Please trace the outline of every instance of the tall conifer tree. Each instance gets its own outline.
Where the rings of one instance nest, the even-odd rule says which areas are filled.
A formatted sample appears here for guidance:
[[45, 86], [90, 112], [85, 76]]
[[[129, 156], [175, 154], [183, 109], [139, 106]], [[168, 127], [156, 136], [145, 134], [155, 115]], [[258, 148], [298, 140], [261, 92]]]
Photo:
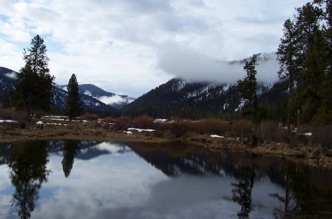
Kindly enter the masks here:
[[253, 55], [250, 59], [250, 60], [245, 62], [244, 69], [247, 73], [247, 76], [242, 80], [238, 80], [238, 90], [240, 97], [246, 100], [246, 103], [244, 111], [245, 116], [250, 116], [254, 115], [253, 119], [256, 124], [258, 119], [257, 114], [257, 99], [256, 88], [257, 84], [256, 77], [257, 72], [255, 67], [257, 64], [257, 55]]
[[44, 41], [38, 34], [31, 40], [31, 47], [23, 50], [23, 58], [25, 62], [25, 66], [20, 70], [20, 74], [18, 76], [18, 82], [15, 89], [16, 105], [19, 108], [27, 110], [29, 116], [34, 116], [40, 117], [43, 112], [51, 110], [50, 109], [52, 98], [52, 91], [54, 76], [51, 76], [49, 73], [48, 63], [49, 59], [46, 53], [47, 51]]
[[296, 81], [298, 70], [296, 62], [296, 58], [298, 55], [298, 38], [296, 30], [293, 22], [289, 19], [285, 21], [283, 30], [284, 34], [283, 38], [280, 41], [279, 47], [277, 53], [277, 58], [280, 64], [280, 69], [278, 73], [280, 78], [288, 78], [288, 107], [287, 114], [288, 112], [287, 121], [288, 133], [290, 133], [291, 117], [292, 108], [293, 104], [293, 92], [294, 82]]
[[72, 75], [67, 86], [68, 96], [67, 95], [66, 106], [66, 113], [69, 117], [70, 122], [74, 116], [78, 116], [80, 114], [81, 110], [81, 102], [79, 92], [78, 84], [77, 79], [75, 74], [72, 74]]

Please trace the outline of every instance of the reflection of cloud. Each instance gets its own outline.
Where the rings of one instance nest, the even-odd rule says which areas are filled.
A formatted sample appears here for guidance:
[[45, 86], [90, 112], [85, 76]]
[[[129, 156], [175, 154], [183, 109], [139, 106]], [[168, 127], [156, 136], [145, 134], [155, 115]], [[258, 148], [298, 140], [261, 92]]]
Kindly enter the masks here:
[[128, 146], [123, 145], [119, 144], [119, 145], [114, 143], [106, 142], [102, 142], [104, 143], [100, 143], [94, 147], [100, 150], [107, 151], [111, 153], [115, 153], [124, 151], [125, 150], [130, 150]]
[[[134, 152], [121, 154], [118, 156], [108, 155], [89, 160], [82, 160], [76, 159], [69, 179], [64, 177], [61, 164], [62, 157], [55, 155], [50, 155], [47, 167], [53, 169], [48, 178], [48, 182], [43, 185], [40, 191], [40, 198], [32, 215], [32, 218], [146, 218], [234, 218], [240, 207], [232, 201], [231, 183], [238, 181], [234, 178], [218, 177], [200, 177], [184, 175], [177, 178], [169, 178], [139, 157]], [[250, 214], [254, 218], [269, 218], [272, 209], [279, 204], [276, 200], [270, 197], [268, 193], [283, 193], [282, 189], [272, 184], [268, 180], [256, 181], [253, 190], [253, 205], [258, 207]], [[8, 178], [8, 167], [3, 164], [0, 168], [0, 190], [1, 194], [0, 205], [8, 205], [8, 197], [3, 198], [3, 189], [11, 187]], [[106, 143], [98, 144], [99, 149], [116, 150], [120, 145]]]

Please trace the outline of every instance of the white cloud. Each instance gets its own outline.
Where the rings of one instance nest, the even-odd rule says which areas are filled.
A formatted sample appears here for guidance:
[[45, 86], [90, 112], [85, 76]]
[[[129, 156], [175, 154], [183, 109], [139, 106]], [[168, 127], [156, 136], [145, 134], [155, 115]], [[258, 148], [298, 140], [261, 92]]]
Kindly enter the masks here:
[[[292, 18], [295, 8], [305, 4], [307, 0], [282, 1], [264, 0], [242, 1], [238, 0], [228, 1], [199, 0], [169, 1], [159, 0], [125, 1], [113, 0], [108, 1], [102, 0], [91, 1], [85, 0], [78, 1], [50, 0], [22, 0], [18, 1], [0, 0], [0, 48], [1, 52], [0, 65], [18, 70], [23, 66], [21, 51], [29, 46], [31, 38], [37, 34], [41, 35], [45, 41], [50, 59], [51, 73], [56, 76], [56, 82], [60, 84], [66, 84], [73, 72], [81, 83], [93, 83], [110, 92], [121, 93], [136, 97], [165, 82], [174, 76], [172, 72], [168, 72], [157, 64], [164, 60], [158, 60], [168, 52], [160, 49], [172, 45], [186, 51], [197, 51], [187, 56], [194, 58], [201, 57], [205, 61], [194, 64], [199, 69], [205, 72], [219, 67], [213, 60], [234, 60], [248, 57], [255, 53], [275, 51], [282, 35], [282, 24], [288, 18]], [[1, 48], [5, 44], [6, 49]]]
[[8, 77], [8, 78], [17, 79], [17, 75], [16, 72], [10, 72], [12, 73], [8, 73], [4, 75]]
[[111, 97], [106, 96], [102, 96], [98, 98], [100, 101], [104, 103], [109, 105], [116, 104], [120, 104], [126, 102], [126, 100], [120, 96], [119, 95], [115, 95]]
[[[225, 61], [221, 61], [203, 54], [197, 51], [183, 49], [170, 46], [162, 51], [159, 60], [159, 66], [165, 71], [171, 73], [171, 74], [189, 81], [205, 81], [210, 82], [231, 83], [235, 83], [237, 80], [242, 79], [247, 75], [243, 67], [244, 63], [238, 63], [231, 64]], [[257, 72], [257, 80], [263, 82], [275, 82], [279, 79], [277, 73], [279, 66], [277, 60], [273, 58], [272, 59], [264, 62], [258, 61], [256, 68]]]

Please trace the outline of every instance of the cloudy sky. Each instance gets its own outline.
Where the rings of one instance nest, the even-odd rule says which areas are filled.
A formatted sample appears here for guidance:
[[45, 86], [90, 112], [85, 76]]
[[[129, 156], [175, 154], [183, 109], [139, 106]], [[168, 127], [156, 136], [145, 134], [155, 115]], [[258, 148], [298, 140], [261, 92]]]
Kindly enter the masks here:
[[37, 33], [45, 40], [50, 60], [49, 64], [52, 75], [56, 77], [55, 82], [59, 84], [67, 84], [72, 73], [76, 74], [79, 84], [92, 83], [108, 91], [137, 97], [176, 76], [187, 76], [201, 74], [200, 79], [206, 75], [207, 80], [216, 78], [220, 73], [220, 78], [227, 77], [227, 72], [223, 71], [223, 65], [219, 64], [221, 60], [227, 61], [246, 58], [255, 53], [276, 51], [282, 34], [283, 23], [288, 18], [292, 18], [296, 8], [305, 4], [308, 0], [179, 0], [42, 0], [0, 0], [0, 65], [18, 71], [24, 64], [22, 57], [23, 48], [29, 48], [31, 40]]

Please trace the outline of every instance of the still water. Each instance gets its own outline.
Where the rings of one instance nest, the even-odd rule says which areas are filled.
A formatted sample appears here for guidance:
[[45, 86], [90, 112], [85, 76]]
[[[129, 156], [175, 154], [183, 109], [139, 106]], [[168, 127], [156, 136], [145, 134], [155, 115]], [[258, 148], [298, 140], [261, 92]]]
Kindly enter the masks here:
[[261, 156], [242, 152], [212, 152], [192, 146], [175, 143], [171, 145], [159, 144], [103, 142], [59, 140], [60, 141], [36, 141], [25, 143], [6, 144], [0, 145], [0, 218], [135, 218], [250, 218], [276, 218], [295, 217], [301, 215], [305, 218], [332, 218], [332, 171], [295, 164], [282, 158]]

